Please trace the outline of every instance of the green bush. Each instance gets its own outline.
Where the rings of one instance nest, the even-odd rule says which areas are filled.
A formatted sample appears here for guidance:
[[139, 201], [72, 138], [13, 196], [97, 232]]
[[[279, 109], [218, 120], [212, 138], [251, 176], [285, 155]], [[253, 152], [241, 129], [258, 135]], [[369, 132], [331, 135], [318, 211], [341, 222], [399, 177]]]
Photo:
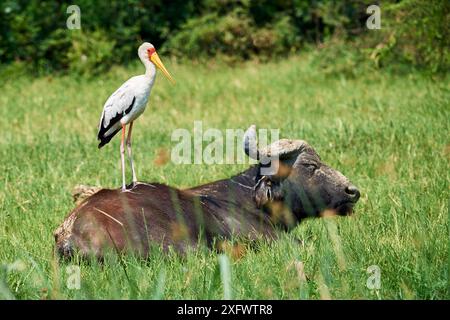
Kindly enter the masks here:
[[71, 38], [72, 38], [70, 49], [67, 53], [67, 58], [70, 71], [80, 74], [95, 74], [107, 70], [116, 61], [114, 51], [115, 42], [108, 39], [107, 35], [102, 31], [97, 31], [88, 33], [80, 32], [74, 32]]
[[181, 28], [181, 31], [178, 32], [165, 43], [164, 50], [179, 57], [211, 56], [220, 55], [227, 60], [247, 59], [256, 56], [264, 58], [280, 55], [284, 53], [288, 53], [298, 45], [296, 35], [290, 22], [288, 17], [283, 17], [271, 26], [259, 28], [254, 23], [247, 15], [243, 14], [242, 10], [237, 9], [224, 16], [220, 16], [215, 13], [188, 20]]
[[190, 19], [182, 26], [180, 31], [167, 40], [164, 46], [164, 51], [168, 51], [174, 55], [179, 57], [208, 56], [215, 55], [219, 53], [238, 56], [245, 55], [248, 53], [251, 29], [249, 19], [245, 17], [241, 17], [235, 12], [229, 15], [221, 17], [214, 13], [195, 18]]
[[363, 53], [363, 51], [356, 48], [350, 50], [348, 42], [337, 39], [332, 39], [316, 50], [314, 50], [312, 65], [326, 75], [333, 76], [343, 76], [347, 78], [356, 78], [363, 72], [367, 71], [371, 66], [368, 62], [367, 55]]
[[[4, 64], [13, 63], [19, 65], [24, 62], [30, 70], [40, 73], [48, 73], [59, 70], [69, 70], [84, 73], [89, 71], [92, 66], [92, 72], [97, 72], [111, 65], [112, 61], [122, 63], [136, 57], [136, 49], [143, 40], [150, 41], [158, 47], [164, 42], [171, 31], [176, 30], [178, 26], [196, 11], [195, 0], [173, 0], [169, 6], [164, 0], [134, 0], [103, 2], [99, 2], [88, 0], [77, 0], [76, 4], [81, 8], [81, 30], [69, 30], [66, 26], [66, 21], [69, 16], [66, 12], [68, 5], [55, 0], [7, 0], [0, 2], [0, 63]], [[111, 52], [107, 52], [111, 47], [114, 51], [114, 60], [110, 60]]]
[[387, 62], [392, 61], [399, 58], [404, 59], [416, 66], [428, 68], [434, 72], [441, 71], [447, 71], [450, 66], [449, 54], [450, 40], [449, 26], [450, 16], [450, 2], [443, 0], [432, 0], [428, 1], [414, 0], [405, 0], [397, 4], [393, 4], [386, 7], [386, 11], [387, 15], [385, 33], [389, 33], [388, 41], [381, 44], [387, 47], [384, 57]]
[[19, 65], [25, 62], [27, 69], [40, 73], [48, 73], [61, 70], [80, 73], [97, 73], [107, 69], [113, 63], [124, 63], [136, 60], [136, 49], [142, 41], [149, 41], [167, 54], [190, 58], [197, 56], [220, 56], [229, 61], [258, 58], [264, 60], [296, 51], [304, 45], [321, 47], [328, 43], [333, 44], [336, 40], [344, 41], [349, 45], [335, 48], [350, 61], [354, 55], [355, 61], [345, 63], [341, 68], [349, 70], [360, 61], [361, 52], [378, 67], [400, 62], [430, 69], [435, 72], [448, 70], [449, 64], [449, 2], [444, 0], [405, 0], [401, 1], [389, 0], [381, 2], [382, 30], [369, 30], [364, 26], [367, 18], [366, 8], [373, 0], [262, 0], [258, 1], [242, 0], [174, 0], [169, 3], [163, 0], [130, 0], [106, 2], [96, 2], [89, 0], [79, 0], [75, 3], [81, 8], [81, 30], [67, 30], [66, 21], [69, 16], [66, 11], [68, 5], [55, 0], [5, 0], [0, 3], [0, 62], [5, 70], [5, 64]]

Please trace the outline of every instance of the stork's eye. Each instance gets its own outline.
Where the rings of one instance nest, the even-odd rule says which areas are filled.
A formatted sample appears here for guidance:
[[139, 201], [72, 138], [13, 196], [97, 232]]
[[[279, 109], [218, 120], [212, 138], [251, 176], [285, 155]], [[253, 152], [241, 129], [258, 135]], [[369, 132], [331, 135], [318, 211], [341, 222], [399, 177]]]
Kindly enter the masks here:
[[155, 48], [150, 48], [147, 50], [149, 58], [156, 52]]

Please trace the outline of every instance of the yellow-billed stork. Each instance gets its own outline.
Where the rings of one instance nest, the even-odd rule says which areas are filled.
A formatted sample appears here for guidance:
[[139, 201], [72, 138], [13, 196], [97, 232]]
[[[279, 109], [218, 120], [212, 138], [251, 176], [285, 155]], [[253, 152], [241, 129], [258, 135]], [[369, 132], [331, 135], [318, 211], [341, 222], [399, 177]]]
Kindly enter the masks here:
[[156, 77], [156, 67], [160, 69], [167, 78], [173, 83], [175, 82], [161, 61], [153, 45], [145, 41], [138, 49], [138, 55], [146, 69], [145, 74], [133, 77], [128, 80], [112, 94], [104, 104], [103, 111], [100, 120], [98, 131], [99, 149], [111, 140], [117, 132], [122, 131], [120, 148], [122, 172], [122, 191], [126, 191], [125, 164], [124, 156], [125, 150], [124, 142], [125, 144], [126, 125], [129, 124], [128, 135], [126, 139], [127, 149], [133, 177], [133, 187], [137, 182], [137, 180], [132, 158], [131, 137], [133, 125], [133, 121], [141, 115], [145, 109], [152, 88]]

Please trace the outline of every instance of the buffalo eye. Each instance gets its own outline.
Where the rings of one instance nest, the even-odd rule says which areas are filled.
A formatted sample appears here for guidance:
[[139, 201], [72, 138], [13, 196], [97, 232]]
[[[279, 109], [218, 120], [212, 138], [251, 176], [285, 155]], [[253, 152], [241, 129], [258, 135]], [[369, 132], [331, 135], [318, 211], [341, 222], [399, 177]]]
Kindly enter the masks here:
[[318, 166], [316, 164], [312, 163], [304, 163], [303, 166], [304, 166], [309, 170], [313, 172], [317, 170], [318, 168]]

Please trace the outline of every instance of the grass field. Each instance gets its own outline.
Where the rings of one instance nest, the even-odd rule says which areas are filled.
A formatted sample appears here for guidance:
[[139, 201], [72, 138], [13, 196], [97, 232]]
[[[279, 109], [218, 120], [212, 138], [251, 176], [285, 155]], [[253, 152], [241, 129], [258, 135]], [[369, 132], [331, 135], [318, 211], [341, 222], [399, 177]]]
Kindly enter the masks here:
[[[81, 289], [74, 290], [67, 287], [69, 263], [58, 264], [53, 257], [53, 231], [73, 207], [70, 191], [78, 184], [117, 187], [121, 184], [118, 138], [99, 152], [95, 134], [104, 100], [127, 78], [142, 71], [142, 67], [116, 68], [106, 75], [90, 79], [65, 76], [37, 78], [24, 77], [7, 81], [1, 85], [0, 106], [0, 124], [2, 131], [0, 142], [0, 265], [0, 298], [33, 299], [109, 298], [118, 299], [220, 299], [225, 296], [240, 299], [349, 299], [450, 299], [448, 288], [449, 217], [450, 95], [448, 78], [435, 79], [416, 72], [400, 75], [374, 71], [351, 77], [324, 74], [313, 62], [313, 54], [266, 64], [251, 62], [233, 68], [211, 61], [206, 64], [166, 64], [178, 83], [173, 87], [159, 74], [147, 111], [135, 124], [134, 155], [140, 180], [166, 183], [179, 187], [192, 186], [227, 177], [244, 169], [245, 165], [175, 165], [169, 162], [164, 165], [157, 159], [162, 150], [170, 151], [172, 130], [184, 127], [191, 131], [195, 120], [202, 120], [204, 128], [245, 128], [252, 123], [264, 128], [279, 128], [283, 137], [304, 139], [314, 146], [324, 161], [342, 172], [360, 188], [362, 195], [353, 216], [307, 220], [275, 243], [261, 243], [258, 250], [248, 250], [241, 259], [231, 260], [230, 294], [224, 289], [217, 254], [205, 250], [190, 253], [184, 258], [171, 254], [165, 256], [157, 250], [145, 261], [129, 256], [121, 260], [113, 257], [103, 265], [81, 262]], [[367, 288], [367, 267], [377, 265], [381, 272], [381, 287], [377, 291]], [[294, 239], [304, 239], [303, 245]]]

